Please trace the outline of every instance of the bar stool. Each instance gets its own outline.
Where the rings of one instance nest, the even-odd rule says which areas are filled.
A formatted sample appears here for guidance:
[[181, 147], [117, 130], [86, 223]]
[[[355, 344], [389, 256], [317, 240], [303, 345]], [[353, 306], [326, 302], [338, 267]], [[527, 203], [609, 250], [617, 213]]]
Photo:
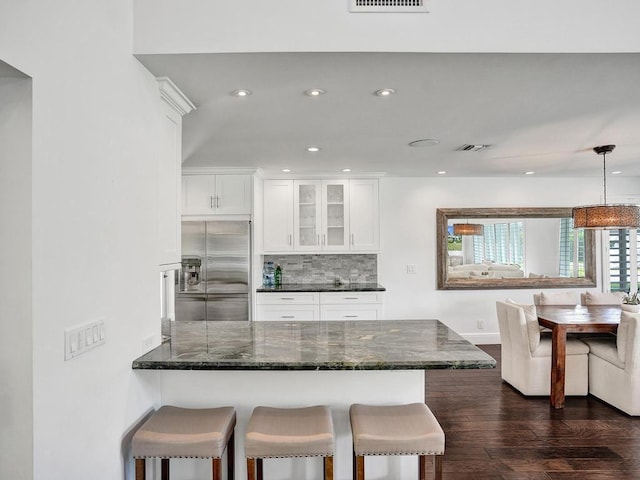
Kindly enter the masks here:
[[276, 408], [259, 406], [254, 409], [247, 426], [245, 446], [245, 453], [247, 460], [247, 480], [263, 480], [263, 458], [324, 457], [323, 466], [325, 480], [333, 480], [334, 432], [331, 413], [328, 407], [320, 405], [311, 407], [295, 408]]
[[374, 406], [359, 404], [352, 404], [349, 411], [353, 442], [353, 480], [365, 480], [364, 456], [371, 455], [419, 455], [419, 480], [426, 480], [427, 456], [433, 456], [433, 461], [436, 480], [442, 480], [442, 457], [444, 453], [445, 441], [444, 433], [434, 415], [424, 403], [413, 403], [404, 405], [382, 406]]
[[132, 448], [136, 471], [136, 480], [146, 480], [146, 458], [161, 458], [161, 466], [162, 480], [169, 480], [169, 458], [212, 458], [212, 480], [222, 480], [222, 470], [221, 459], [226, 448], [228, 480], [234, 480], [234, 430], [236, 423], [236, 413], [234, 407], [225, 407], [202, 409], [191, 409], [172, 406], [162, 406], [135, 433], [132, 440]]

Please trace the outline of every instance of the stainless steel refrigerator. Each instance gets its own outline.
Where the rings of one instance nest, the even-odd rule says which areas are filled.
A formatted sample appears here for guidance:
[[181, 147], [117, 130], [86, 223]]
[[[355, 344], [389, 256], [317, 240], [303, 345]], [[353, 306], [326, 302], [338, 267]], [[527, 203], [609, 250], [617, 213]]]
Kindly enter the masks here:
[[250, 304], [250, 259], [251, 225], [249, 221], [214, 221], [182, 221], [182, 267], [176, 283], [176, 296], [175, 309], [176, 321], [191, 320], [224, 321], [230, 320], [239, 321], [248, 321]]

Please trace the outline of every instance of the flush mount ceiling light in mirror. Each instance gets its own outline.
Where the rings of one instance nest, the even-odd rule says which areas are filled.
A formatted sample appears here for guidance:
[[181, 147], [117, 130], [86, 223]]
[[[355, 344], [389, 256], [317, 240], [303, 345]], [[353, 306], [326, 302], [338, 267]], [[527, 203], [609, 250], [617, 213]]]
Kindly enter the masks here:
[[253, 93], [249, 90], [243, 89], [238, 89], [231, 92], [231, 95], [237, 97], [246, 97], [252, 94]]
[[313, 97], [317, 97], [322, 95], [326, 92], [323, 89], [315, 88], [311, 89], [309, 89], [304, 92], [305, 95]]
[[636, 228], [640, 228], [640, 206], [631, 204], [607, 204], [606, 165], [606, 155], [614, 150], [615, 145], [594, 146], [594, 152], [603, 156], [603, 204], [599, 205], [591, 205], [575, 207], [572, 210], [573, 224], [574, 228], [599, 229], [613, 229]]
[[484, 228], [482, 224], [476, 224], [463, 223], [459, 224], [453, 224], [453, 231], [454, 235], [483, 235], [484, 231]]
[[435, 139], [419, 139], [421, 140], [416, 140], [409, 143], [409, 146], [416, 148], [428, 147], [433, 146], [439, 144], [439, 140]]

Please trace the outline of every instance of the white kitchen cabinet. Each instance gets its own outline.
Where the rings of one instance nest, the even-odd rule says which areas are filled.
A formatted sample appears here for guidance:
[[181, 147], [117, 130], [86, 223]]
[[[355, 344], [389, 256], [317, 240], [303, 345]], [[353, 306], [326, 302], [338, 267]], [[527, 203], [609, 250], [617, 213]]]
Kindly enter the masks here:
[[251, 214], [251, 192], [252, 184], [250, 175], [214, 174], [188, 174], [182, 176], [182, 215], [246, 215]]
[[350, 181], [349, 188], [350, 228], [350, 251], [378, 251], [380, 247], [379, 234], [379, 188], [377, 179], [356, 179]]
[[180, 207], [181, 191], [182, 139], [182, 116], [195, 108], [184, 94], [166, 77], [156, 79], [162, 101], [163, 117], [161, 121], [161, 126], [163, 133], [160, 144], [157, 145], [157, 168], [158, 196], [157, 200], [158, 246], [159, 265], [161, 270], [170, 270], [178, 267], [181, 261], [181, 211]]
[[337, 180], [264, 180], [264, 252], [320, 252], [379, 251], [379, 218], [378, 179], [355, 180], [341, 179]]
[[320, 320], [380, 320], [384, 318], [383, 301], [383, 292], [322, 292], [320, 295]]
[[302, 252], [333, 251], [344, 251], [349, 249], [349, 208], [348, 204], [349, 180], [294, 180], [294, 196], [293, 200], [294, 208], [294, 250]]
[[306, 321], [319, 320], [379, 320], [384, 318], [383, 299], [383, 292], [377, 291], [373, 292], [301, 292], [257, 293], [257, 308], [255, 320], [259, 321], [294, 320]]
[[289, 252], [293, 251], [293, 219], [294, 215], [293, 198], [293, 182], [290, 180], [265, 180], [264, 184], [263, 203], [264, 210], [263, 215], [263, 250], [269, 252]]
[[255, 321], [315, 321], [320, 320], [319, 294], [311, 292], [297, 292], [293, 293], [284, 292], [280, 293], [257, 293], [257, 308]]

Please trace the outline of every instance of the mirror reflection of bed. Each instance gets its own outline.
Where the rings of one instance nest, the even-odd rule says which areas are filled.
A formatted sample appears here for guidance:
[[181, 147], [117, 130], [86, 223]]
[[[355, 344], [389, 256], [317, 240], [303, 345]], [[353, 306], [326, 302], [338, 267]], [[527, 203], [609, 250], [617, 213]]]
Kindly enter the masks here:
[[[487, 209], [441, 209], [437, 210], [439, 253], [438, 258], [439, 288], [515, 288], [585, 286], [594, 286], [594, 240], [592, 231], [573, 228], [570, 208], [515, 208], [503, 209], [491, 208]], [[455, 235], [453, 225], [461, 223], [481, 224], [484, 228], [481, 235]]]

